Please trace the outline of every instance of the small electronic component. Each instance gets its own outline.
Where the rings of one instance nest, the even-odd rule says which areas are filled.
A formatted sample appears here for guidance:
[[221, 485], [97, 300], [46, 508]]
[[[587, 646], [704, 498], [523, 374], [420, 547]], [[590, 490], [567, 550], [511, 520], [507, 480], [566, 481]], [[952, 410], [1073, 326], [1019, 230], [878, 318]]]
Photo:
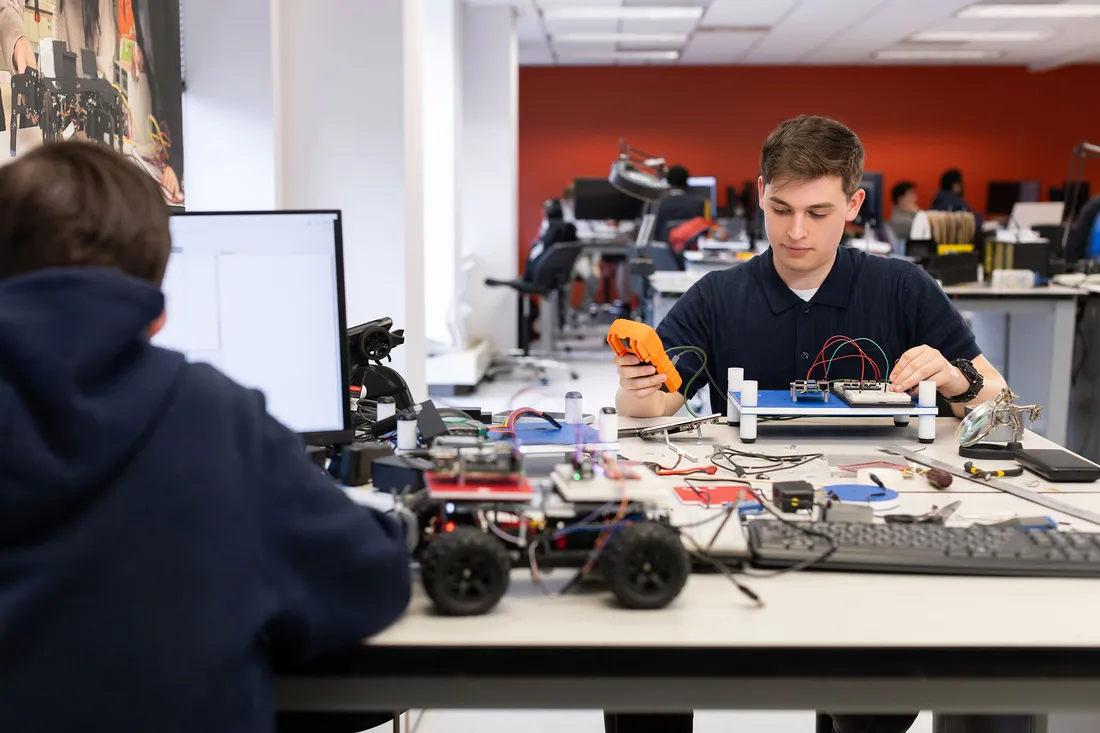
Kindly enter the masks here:
[[810, 399], [823, 402], [828, 402], [830, 390], [829, 382], [825, 380], [819, 380], [807, 379], [805, 380], [795, 380], [790, 383], [791, 399], [793, 402]]
[[664, 374], [667, 378], [660, 390], [671, 393], [678, 391], [682, 384], [682, 379], [666, 353], [660, 338], [654, 329], [647, 324], [625, 319], [617, 319], [611, 325], [608, 331], [607, 341], [618, 356], [633, 354], [639, 359], [640, 363], [654, 366], [658, 374]]
[[902, 407], [914, 405], [913, 399], [909, 394], [902, 392], [892, 392], [888, 390], [889, 383], [881, 380], [855, 380], [832, 383], [832, 391], [851, 407]]
[[338, 462], [334, 467], [342, 484], [349, 487], [362, 486], [372, 482], [372, 464], [376, 459], [394, 455], [394, 450], [388, 442], [363, 441], [350, 444], [342, 448]]
[[814, 502], [814, 489], [807, 481], [788, 481], [786, 482], [778, 482], [773, 485], [772, 496], [773, 503], [784, 513], [794, 513], [799, 511], [812, 509]]

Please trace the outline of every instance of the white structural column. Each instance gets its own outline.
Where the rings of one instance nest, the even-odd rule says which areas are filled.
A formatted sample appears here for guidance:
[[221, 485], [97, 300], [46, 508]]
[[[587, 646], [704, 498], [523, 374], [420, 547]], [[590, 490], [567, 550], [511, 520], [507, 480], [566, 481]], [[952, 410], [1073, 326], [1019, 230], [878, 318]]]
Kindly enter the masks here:
[[377, 0], [343, 4], [322, 27], [319, 22], [324, 15], [314, 4], [291, 0], [271, 0], [275, 14], [273, 68], [277, 92], [276, 117], [277, 203], [280, 208], [335, 208], [343, 211], [345, 275], [348, 325], [390, 316], [396, 327], [405, 329], [406, 342], [393, 353], [393, 366], [405, 377], [415, 398], [426, 396], [423, 286], [424, 282], [421, 61], [424, 44], [424, 0]]
[[433, 344], [460, 349], [465, 347], [465, 316], [455, 302], [459, 274], [460, 238], [458, 167], [459, 142], [461, 133], [461, 16], [464, 8], [460, 0], [423, 0], [424, 18], [422, 85], [423, 117], [423, 188], [424, 196], [423, 217], [425, 260], [425, 332], [431, 353]]
[[193, 211], [234, 210], [270, 210], [276, 206], [275, 143], [275, 99], [271, 63], [273, 51], [271, 0], [184, 0], [183, 13], [187, 91], [184, 98], [185, 188], [187, 209]]
[[463, 11], [461, 54], [462, 95], [461, 149], [459, 175], [462, 253], [473, 256], [475, 265], [469, 276], [466, 300], [471, 310], [468, 320], [470, 342], [484, 340], [497, 349], [515, 347], [517, 330], [517, 296], [509, 289], [483, 287], [485, 277], [508, 279], [518, 276], [516, 232], [518, 228], [518, 53], [513, 10], [509, 7], [468, 5]]

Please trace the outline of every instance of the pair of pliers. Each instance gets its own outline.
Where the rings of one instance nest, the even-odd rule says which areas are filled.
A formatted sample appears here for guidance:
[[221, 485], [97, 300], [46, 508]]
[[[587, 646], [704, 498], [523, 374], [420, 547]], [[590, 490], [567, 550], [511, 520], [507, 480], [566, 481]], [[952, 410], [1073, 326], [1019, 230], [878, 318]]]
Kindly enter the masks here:
[[975, 466], [972, 461], [967, 461], [964, 465], [963, 469], [977, 478], [985, 480], [989, 480], [990, 478], [1017, 477], [1023, 475], [1023, 467], [1018, 467], [1013, 469], [1001, 470], [982, 470]]
[[658, 476], [688, 476], [696, 474], [715, 475], [717, 471], [717, 466], [711, 466], [676, 469], [663, 469], [659, 468], [655, 471]]
[[897, 514], [887, 514], [884, 520], [888, 523], [919, 524], [935, 524], [942, 525], [958, 508], [962, 503], [959, 501], [955, 501], [941, 508], [933, 510], [923, 515]]

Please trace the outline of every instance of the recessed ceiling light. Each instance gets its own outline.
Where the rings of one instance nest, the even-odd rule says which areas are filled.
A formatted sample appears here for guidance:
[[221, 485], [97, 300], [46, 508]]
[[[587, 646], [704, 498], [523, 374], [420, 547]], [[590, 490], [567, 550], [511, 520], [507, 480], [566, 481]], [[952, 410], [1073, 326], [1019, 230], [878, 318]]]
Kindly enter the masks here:
[[571, 33], [551, 35], [553, 42], [558, 43], [640, 43], [663, 44], [682, 44], [687, 41], [688, 35], [675, 33]]
[[679, 51], [669, 50], [671, 51], [616, 51], [598, 52], [594, 51], [588, 52], [583, 51], [569, 52], [562, 54], [563, 58], [597, 60], [677, 60], [680, 55]]
[[916, 33], [909, 39], [918, 42], [1024, 42], [1044, 40], [1053, 36], [1053, 32], [1045, 31], [1008, 30], [1004, 31], [929, 31]]
[[559, 20], [620, 20], [631, 19], [654, 20], [696, 20], [702, 16], [704, 8], [700, 7], [674, 6], [624, 6], [551, 5], [542, 7], [543, 18]]
[[1071, 5], [1065, 4], [1004, 4], [972, 5], [957, 12], [955, 16], [961, 18], [1008, 19], [1031, 19], [1042, 18], [1046, 19], [1085, 18], [1093, 18], [1100, 17], [1100, 3]]
[[875, 51], [871, 57], [880, 60], [976, 60], [996, 58], [1002, 55], [1002, 51], [968, 50], [913, 50], [896, 49]]

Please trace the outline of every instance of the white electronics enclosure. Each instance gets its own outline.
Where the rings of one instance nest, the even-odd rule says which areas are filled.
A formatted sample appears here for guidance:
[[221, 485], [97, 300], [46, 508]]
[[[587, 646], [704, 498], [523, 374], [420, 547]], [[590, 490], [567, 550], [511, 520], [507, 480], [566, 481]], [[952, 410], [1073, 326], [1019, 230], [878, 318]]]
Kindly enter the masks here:
[[242, 385], [262, 391], [270, 414], [311, 443], [325, 444], [349, 442], [354, 432], [350, 407], [343, 268], [341, 216], [339, 211], [183, 213], [171, 216], [172, 251], [163, 285], [167, 316], [165, 328], [152, 340], [155, 345], [182, 352], [190, 361], [209, 363]]

